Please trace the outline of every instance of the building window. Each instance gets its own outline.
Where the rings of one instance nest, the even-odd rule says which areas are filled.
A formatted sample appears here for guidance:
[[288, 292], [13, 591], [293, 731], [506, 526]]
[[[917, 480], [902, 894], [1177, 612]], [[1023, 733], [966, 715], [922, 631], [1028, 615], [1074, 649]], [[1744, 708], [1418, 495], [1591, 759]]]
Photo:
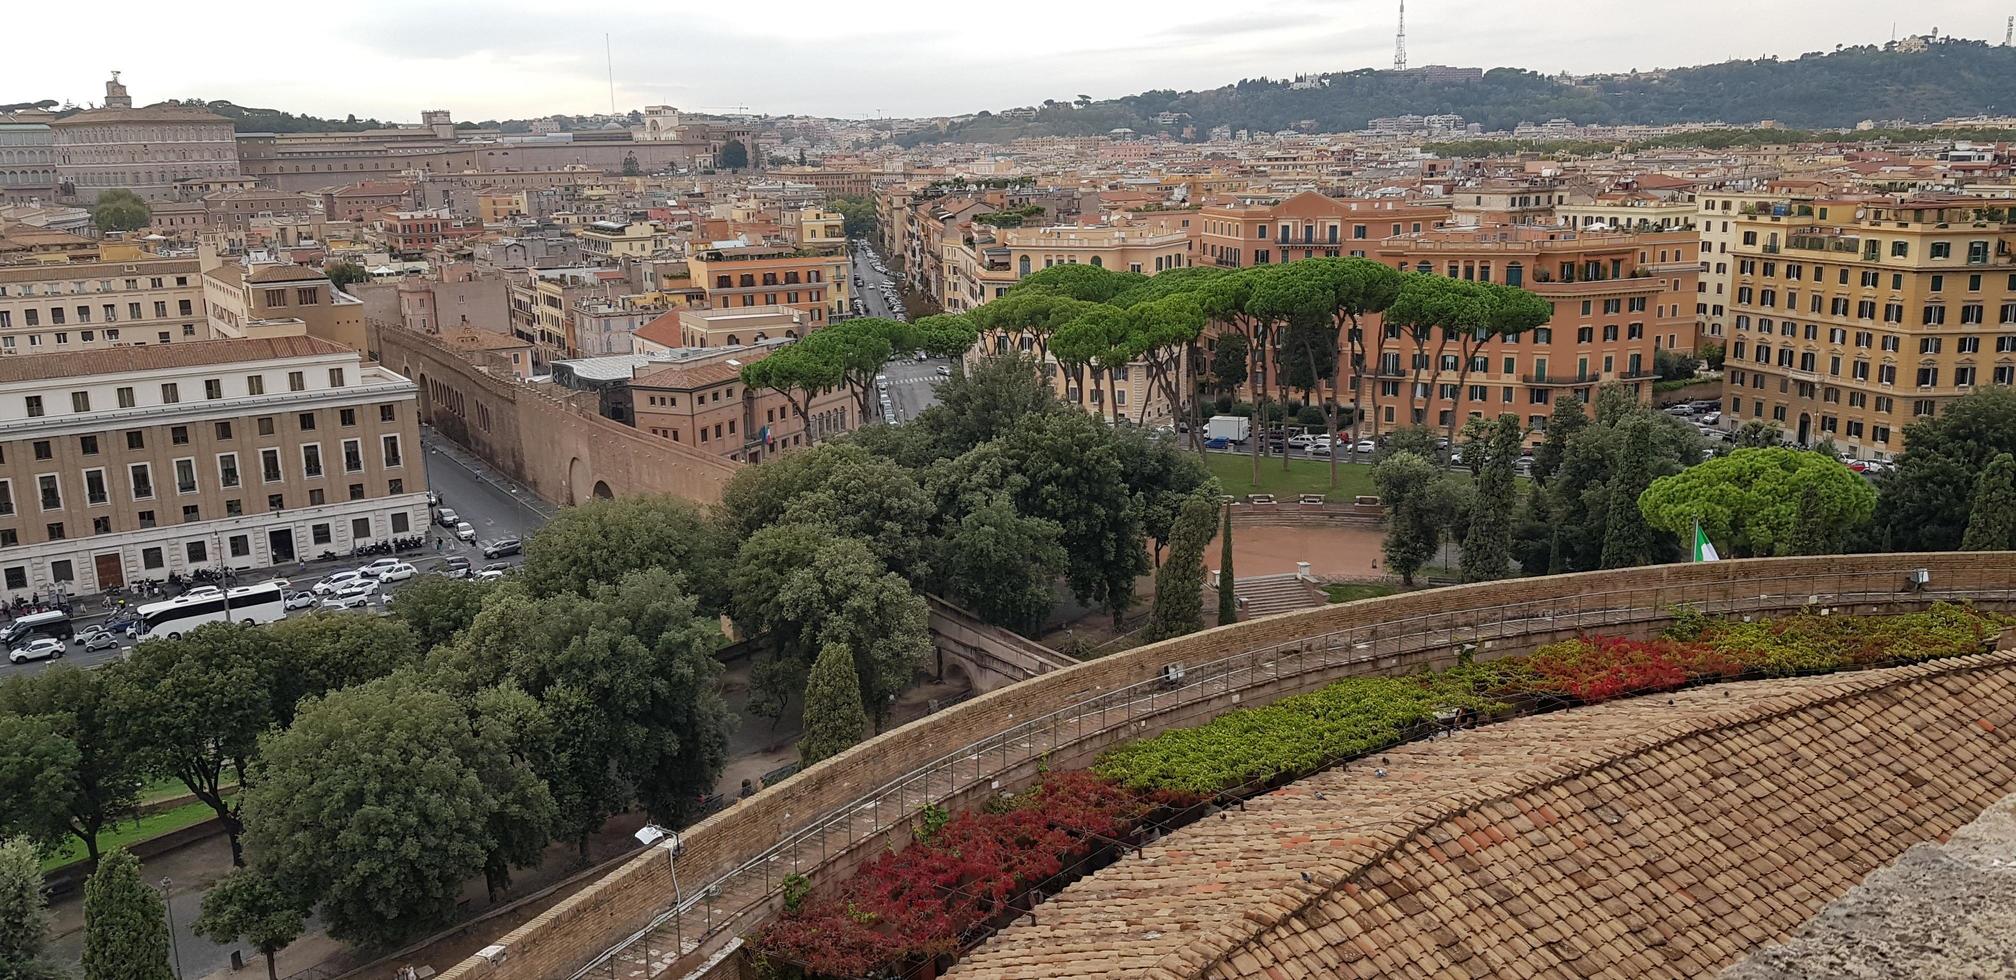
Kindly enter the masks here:
[[386, 435], [382, 437], [381, 444], [383, 459], [383, 465], [388, 468], [400, 467], [403, 463], [398, 435]]
[[236, 453], [226, 453], [218, 455], [218, 461], [221, 487], [234, 488], [240, 485], [240, 478], [238, 466], [238, 458]]
[[329, 380], [329, 386], [333, 388], [339, 388], [345, 386], [345, 369], [340, 367], [329, 368], [328, 374]]
[[45, 511], [62, 510], [60, 483], [58, 476], [54, 474], [44, 474], [37, 477], [41, 508]]
[[277, 512], [285, 509], [283, 494], [276, 493], [268, 495], [268, 503], [269, 511]]
[[198, 487], [195, 467], [193, 458], [181, 458], [173, 462], [178, 493], [188, 494], [197, 492]]
[[207, 542], [200, 540], [185, 543], [185, 553], [188, 563], [197, 564], [207, 562]]
[[322, 523], [311, 525], [311, 540], [312, 544], [324, 545], [329, 544], [331, 540], [330, 524]]
[[292, 371], [287, 374], [289, 391], [296, 392], [305, 390], [305, 376], [304, 372], [298, 371]]
[[355, 426], [357, 423], [355, 408], [345, 408], [339, 410], [339, 424], [346, 427]]
[[190, 523], [195, 523], [200, 521], [200, 512], [199, 505], [184, 505], [182, 509], [182, 519], [185, 524]]
[[298, 427], [300, 431], [314, 431], [316, 428], [316, 417], [314, 413], [299, 413], [297, 420]]
[[129, 465], [129, 477], [132, 498], [136, 500], [149, 499], [155, 496], [151, 480], [151, 465], [146, 463], [137, 463]]
[[171, 429], [171, 445], [185, 445], [189, 443], [189, 431], [187, 426], [173, 426]]
[[136, 399], [134, 387], [123, 386], [116, 389], [116, 399], [118, 407], [130, 409], [136, 407]]
[[25, 402], [27, 416], [32, 418], [45, 416], [43, 397], [38, 395], [26, 396]]
[[360, 518], [351, 519], [351, 535], [353, 540], [371, 538], [371, 528], [369, 518]]
[[256, 396], [265, 394], [265, 389], [263, 375], [254, 374], [246, 377], [248, 394]]
[[410, 520], [409, 515], [403, 512], [396, 512], [391, 515], [391, 528], [393, 533], [398, 534], [408, 533], [410, 529]]
[[396, 409], [394, 405], [390, 404], [384, 404], [379, 406], [379, 417], [381, 422], [386, 423], [390, 423], [396, 421]]
[[322, 474], [322, 463], [319, 444], [304, 444], [301, 448], [304, 477], [319, 478]]
[[282, 474], [279, 449], [275, 448], [261, 449], [262, 478], [266, 482], [278, 482], [283, 478]]
[[175, 381], [161, 384], [161, 400], [163, 404], [174, 404], [179, 403], [179, 386]]

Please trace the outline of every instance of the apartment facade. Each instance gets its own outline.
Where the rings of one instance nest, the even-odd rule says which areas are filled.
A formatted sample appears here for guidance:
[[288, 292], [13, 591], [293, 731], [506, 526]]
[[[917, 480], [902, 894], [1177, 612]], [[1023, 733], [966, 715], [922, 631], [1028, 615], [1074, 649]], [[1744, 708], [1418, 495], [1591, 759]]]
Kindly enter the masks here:
[[265, 567], [425, 530], [427, 525], [426, 480], [419, 440], [414, 385], [347, 348], [305, 336], [137, 347], [0, 359], [0, 535], [0, 593], [9, 599], [59, 591], [79, 594], [200, 569]]
[[1928, 195], [1908, 198], [1818, 199], [1804, 212], [1754, 214], [1739, 220], [1731, 253], [1734, 280], [1724, 386], [1725, 426], [1761, 419], [1779, 426], [1789, 441], [1809, 445], [1828, 439], [1859, 457], [1886, 459], [1904, 450], [1903, 430], [1914, 419], [1936, 414], [1948, 403], [1982, 386], [2016, 384], [2016, 223], [1978, 198]]
[[211, 339], [198, 259], [147, 258], [124, 261], [74, 262], [59, 264], [0, 265], [0, 354], [34, 354]]
[[[640, 431], [733, 460], [752, 463], [807, 445], [804, 425], [795, 407], [780, 393], [743, 384], [740, 378], [741, 367], [769, 355], [774, 346], [725, 348], [719, 353], [664, 366], [637, 369], [628, 387], [632, 398], [631, 417]], [[848, 432], [860, 424], [853, 397], [843, 389], [815, 395], [810, 403], [813, 441]]]
[[1810, 216], [1814, 197], [1810, 191], [1771, 189], [1734, 188], [1703, 190], [1697, 200], [1699, 212], [1695, 220], [1701, 239], [1701, 260], [1700, 301], [1697, 305], [1699, 332], [1705, 341], [1725, 343], [1729, 334], [1730, 304], [1734, 286], [1734, 261], [1730, 255], [1732, 247], [1741, 243], [1743, 219], [1761, 214], [1796, 215], [1803, 211]]
[[294, 264], [262, 265], [249, 270], [231, 261], [209, 269], [204, 275], [204, 289], [212, 334], [220, 339], [303, 334], [361, 351], [371, 349], [363, 302], [337, 289], [321, 270]]
[[1424, 233], [1448, 222], [1451, 209], [1445, 204], [1421, 204], [1398, 199], [1345, 199], [1307, 192], [1284, 198], [1253, 196], [1203, 206], [1198, 217], [1199, 261], [1229, 268], [1243, 268], [1317, 257], [1362, 256], [1386, 238]]
[[693, 282], [705, 290], [708, 307], [718, 309], [782, 305], [805, 311], [810, 330], [821, 329], [850, 310], [848, 258], [844, 250], [807, 251], [774, 246], [737, 246], [697, 248], [688, 265]]
[[[1459, 377], [1464, 366], [1455, 352], [1418, 351], [1399, 329], [1368, 319], [1368, 361], [1362, 410], [1385, 430], [1410, 424], [1444, 428], [1472, 417], [1520, 416], [1534, 440], [1543, 433], [1554, 399], [1574, 396], [1593, 403], [1596, 387], [1615, 382], [1632, 386], [1641, 399], [1649, 397], [1658, 349], [1693, 350], [1699, 241], [1688, 231], [1648, 234], [1592, 233], [1528, 224], [1479, 228], [1452, 227], [1382, 241], [1369, 257], [1405, 271], [1523, 287], [1550, 303], [1554, 313], [1545, 324], [1523, 335], [1489, 340], [1473, 351], [1467, 377]], [[1336, 377], [1349, 386], [1351, 374], [1342, 363]]]

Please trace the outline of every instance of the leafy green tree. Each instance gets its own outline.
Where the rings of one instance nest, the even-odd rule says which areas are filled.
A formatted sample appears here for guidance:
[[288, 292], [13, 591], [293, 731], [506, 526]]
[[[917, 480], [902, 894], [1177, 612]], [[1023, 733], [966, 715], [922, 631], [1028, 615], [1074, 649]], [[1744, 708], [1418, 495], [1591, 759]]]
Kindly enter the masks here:
[[1565, 457], [1567, 444], [1571, 438], [1588, 427], [1590, 422], [1586, 404], [1580, 398], [1567, 397], [1556, 400], [1551, 411], [1546, 433], [1542, 442], [1535, 452], [1530, 474], [1537, 485], [1544, 487], [1561, 466]]
[[[295, 617], [270, 625], [262, 631], [274, 658], [271, 690], [274, 700], [271, 716], [276, 727], [290, 724], [298, 704], [305, 699], [388, 675], [419, 660], [421, 650], [413, 633], [400, 620], [329, 613]], [[417, 588], [426, 589], [428, 576], [400, 590], [398, 604], [410, 603]]]
[[498, 845], [493, 820], [503, 810], [529, 828], [551, 830], [555, 807], [546, 787], [523, 759], [513, 757], [511, 740], [484, 720], [474, 706], [430, 686], [410, 670], [335, 693], [306, 705], [292, 727], [264, 738], [261, 783], [248, 791], [247, 821], [260, 865], [286, 903], [315, 904], [333, 936], [376, 946], [391, 946], [451, 920], [464, 882], [485, 868]]
[[1202, 625], [1201, 596], [1205, 572], [1203, 556], [1215, 529], [1217, 505], [1215, 495], [1193, 494], [1185, 500], [1171, 535], [1168, 556], [1157, 572], [1155, 601], [1148, 630], [1149, 640], [1167, 639], [1197, 631]]
[[1438, 446], [1437, 437], [1433, 431], [1423, 426], [1405, 426], [1388, 433], [1380, 447], [1387, 456], [1404, 452], [1413, 454], [1431, 462], [1441, 459], [1443, 454]]
[[1236, 580], [1234, 566], [1233, 532], [1230, 508], [1220, 507], [1223, 514], [1220, 526], [1221, 549], [1218, 588], [1219, 605], [1217, 619], [1217, 625], [1227, 625], [1237, 622]]
[[98, 197], [91, 210], [93, 224], [102, 232], [124, 232], [137, 230], [146, 227], [151, 219], [151, 210], [144, 200], [130, 190], [122, 189], [112, 189], [104, 192]]
[[1983, 471], [1975, 484], [1967, 528], [1962, 538], [1961, 549], [1969, 551], [1995, 551], [2016, 549], [2016, 455], [2000, 452]]
[[545, 599], [528, 596], [514, 581], [499, 585], [471, 625], [429, 657], [428, 666], [444, 685], [471, 696], [490, 686], [510, 682], [537, 701], [555, 732], [552, 746], [535, 763], [559, 805], [561, 832], [586, 856], [586, 840], [610, 815], [636, 800], [662, 823], [678, 823], [690, 815], [724, 766], [731, 719], [713, 684], [721, 669], [713, 654], [724, 640], [718, 624], [687, 591], [683, 580], [661, 567], [630, 572], [615, 583]]
[[719, 567], [732, 552], [730, 543], [693, 502], [669, 496], [630, 496], [614, 500], [598, 500], [566, 509], [527, 540], [525, 564], [517, 577], [533, 597], [549, 597], [566, 593], [585, 594], [596, 584], [616, 582], [630, 572], [656, 568], [683, 575], [706, 611], [720, 610], [725, 599], [711, 570]]
[[806, 685], [804, 712], [804, 733], [798, 745], [801, 762], [809, 765], [834, 755], [861, 741], [868, 722], [853, 653], [844, 644], [834, 643], [824, 646], [813, 664]]
[[1652, 482], [1653, 450], [1653, 429], [1650, 420], [1641, 416], [1627, 420], [1619, 425], [1621, 441], [1615, 466], [1607, 488], [1609, 496], [1600, 562], [1603, 568], [1634, 567], [1653, 563], [1657, 554], [1657, 545], [1653, 529], [1641, 513], [1638, 502]]
[[1997, 386], [1978, 390], [1947, 405], [1937, 416], [1920, 418], [1904, 429], [1905, 451], [1897, 457], [1895, 470], [1880, 479], [1881, 497], [1875, 522], [1879, 531], [1896, 550], [1951, 551], [1961, 546], [1971, 519], [1972, 501], [1981, 477], [1999, 454], [2016, 454], [2016, 390]]
[[1503, 577], [1508, 569], [1512, 536], [1512, 522], [1517, 502], [1513, 468], [1523, 444], [1523, 430], [1517, 417], [1509, 413], [1500, 415], [1493, 429], [1487, 459], [1477, 479], [1476, 504], [1471, 510], [1468, 531], [1463, 540], [1461, 562], [1465, 581], [1482, 581]]
[[394, 620], [405, 625], [418, 649], [427, 650], [452, 640], [454, 636], [473, 622], [490, 590], [489, 584], [467, 579], [455, 579], [437, 575], [426, 575], [408, 583], [399, 590], [393, 610]]
[[234, 866], [244, 866], [242, 809], [244, 794], [226, 798], [224, 788], [234, 781], [242, 788], [252, 785], [251, 765], [258, 752], [258, 736], [276, 724], [275, 705], [279, 703], [280, 660], [269, 636], [257, 627], [220, 623], [201, 627], [180, 638], [159, 638], [137, 645], [114, 676], [107, 700], [115, 726], [144, 769], [176, 778], [216, 813], [230, 840]]
[[1010, 471], [1020, 476], [1013, 490], [1018, 512], [1054, 521], [1062, 530], [1060, 542], [1067, 554], [1066, 578], [1079, 602], [1104, 607], [1118, 625], [1132, 601], [1136, 579], [1148, 570], [1149, 562], [1143, 539], [1142, 513], [1123, 462], [1130, 457], [1116, 446], [1111, 429], [1088, 414], [1072, 412], [1027, 416], [997, 444]]
[[356, 262], [344, 261], [336, 261], [325, 264], [323, 271], [337, 289], [344, 289], [351, 285], [368, 280], [369, 276], [365, 268]]
[[794, 343], [782, 347], [742, 367], [739, 377], [747, 386], [773, 391], [783, 396], [792, 407], [799, 421], [804, 445], [810, 446], [816, 443], [820, 433], [814, 431], [811, 401], [817, 396], [840, 387], [844, 379], [842, 367], [825, 353], [820, 346]]
[[877, 235], [879, 228], [879, 218], [875, 202], [869, 198], [852, 196], [841, 196], [831, 200], [828, 205], [843, 216], [843, 232], [848, 238], [872, 239]]
[[[1869, 519], [1876, 505], [1876, 490], [1833, 458], [1783, 447], [1768, 449], [1742, 449], [1654, 481], [1638, 502], [1645, 518], [1654, 527], [1676, 535], [1691, 535], [1696, 519], [1717, 544], [1727, 542], [1729, 552], [1739, 558], [1789, 554], [1798, 539], [1825, 543], [1836, 552], [1847, 535]], [[1803, 518], [1810, 526], [1799, 529], [1801, 502], [1809, 485], [1818, 493]]]
[[39, 865], [39, 854], [34, 844], [25, 838], [12, 838], [0, 843], [0, 977], [9, 980], [55, 980], [63, 974], [42, 958], [47, 938], [48, 917], [42, 892], [44, 881]]
[[1235, 391], [1250, 379], [1249, 359], [1250, 347], [1246, 337], [1238, 333], [1220, 334], [1214, 341], [1209, 363], [1209, 373], [1213, 386], [1218, 390], [1229, 393]]
[[1062, 573], [1068, 560], [1058, 542], [1063, 530], [1053, 521], [1020, 515], [1004, 495], [994, 492], [984, 502], [963, 514], [946, 532], [940, 558], [934, 564], [942, 569], [943, 593], [989, 622], [1034, 636], [1053, 605], [1053, 583]]
[[737, 170], [750, 166], [750, 155], [748, 149], [740, 140], [731, 139], [723, 144], [716, 158], [716, 165], [724, 169]]
[[1434, 465], [1417, 453], [1402, 451], [1388, 456], [1376, 466], [1373, 477], [1386, 513], [1387, 529], [1382, 549], [1389, 571], [1401, 575], [1404, 585], [1413, 586], [1415, 574], [1434, 556], [1441, 532], [1427, 495], [1438, 474]]
[[226, 946], [242, 939], [265, 957], [269, 980], [278, 980], [276, 954], [300, 936], [305, 928], [305, 911], [297, 901], [283, 892], [270, 877], [256, 870], [241, 868], [231, 872], [216, 882], [204, 896], [199, 917], [191, 926], [194, 933]]
[[[906, 686], [930, 652], [927, 604], [898, 576], [886, 569], [863, 541], [834, 535], [830, 529], [815, 525], [782, 524], [764, 528], [745, 541], [729, 577], [736, 597], [734, 615], [737, 625], [754, 635], [770, 635], [788, 667], [766, 671], [765, 681], [799, 689], [813, 659], [828, 645], [845, 645], [855, 657], [860, 689], [871, 716], [880, 726], [896, 693]], [[768, 696], [774, 702], [789, 700], [772, 691]]]
[[169, 961], [170, 949], [163, 897], [142, 881], [139, 860], [123, 848], [111, 851], [101, 859], [86, 884], [84, 899], [85, 931], [82, 958], [84, 980], [171, 980], [173, 975]]
[[1050, 368], [1034, 357], [1017, 353], [983, 357], [969, 372], [939, 384], [937, 391], [939, 403], [921, 413], [906, 428], [916, 428], [930, 433], [937, 453], [950, 459], [1012, 431], [1026, 416], [1065, 411], [1050, 385]]
[[59, 734], [48, 719], [32, 716], [0, 715], [0, 831], [11, 839], [17, 836], [48, 847], [68, 835], [67, 807], [76, 794], [75, 775], [80, 760], [76, 746]]
[[1769, 448], [1780, 447], [1785, 444], [1783, 430], [1773, 423], [1760, 419], [1753, 419], [1740, 427], [1731, 435], [1730, 442], [1735, 448]]
[[[28, 800], [46, 800], [39, 788], [51, 772], [61, 775], [64, 786], [60, 811], [28, 809], [60, 821], [53, 829], [74, 836], [85, 845], [87, 858], [98, 858], [97, 836], [112, 823], [136, 811], [141, 768], [131, 745], [121, 738], [107, 698], [115, 670], [83, 670], [60, 665], [32, 675], [14, 677], [0, 684], [0, 747], [0, 798], [0, 813], [10, 813]], [[60, 753], [67, 761], [59, 766], [48, 760], [20, 766], [20, 761], [44, 752]], [[47, 728], [32, 741], [16, 743], [7, 732], [36, 731]], [[14, 817], [0, 815], [0, 828], [13, 826]], [[24, 823], [22, 833], [38, 834]]]

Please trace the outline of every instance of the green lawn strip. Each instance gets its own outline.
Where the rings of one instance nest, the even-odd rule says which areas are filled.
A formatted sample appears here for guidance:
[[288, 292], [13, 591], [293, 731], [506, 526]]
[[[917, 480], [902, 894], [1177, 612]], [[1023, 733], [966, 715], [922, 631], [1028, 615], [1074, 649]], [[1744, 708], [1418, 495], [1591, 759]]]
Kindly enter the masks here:
[[[101, 853], [194, 825], [215, 816], [215, 810], [199, 801], [139, 818], [135, 821], [124, 821], [100, 833], [98, 842]], [[86, 852], [83, 843], [73, 837], [66, 840], [63, 846], [42, 861], [41, 869], [44, 873], [85, 860]]]
[[1259, 484], [1253, 482], [1251, 456], [1220, 453], [1206, 453], [1206, 463], [1212, 474], [1218, 478], [1226, 493], [1239, 496], [1251, 493], [1270, 493], [1279, 501], [1291, 502], [1304, 493], [1325, 494], [1330, 501], [1349, 502], [1354, 496], [1374, 494], [1371, 465], [1339, 461], [1337, 488], [1331, 489], [1328, 460], [1321, 459], [1291, 459], [1287, 470], [1283, 471], [1279, 457], [1269, 456], [1261, 459]]
[[1362, 583], [1341, 582], [1324, 584], [1322, 588], [1331, 603], [1340, 603], [1386, 596], [1395, 594], [1400, 590], [1398, 585], [1383, 583]]

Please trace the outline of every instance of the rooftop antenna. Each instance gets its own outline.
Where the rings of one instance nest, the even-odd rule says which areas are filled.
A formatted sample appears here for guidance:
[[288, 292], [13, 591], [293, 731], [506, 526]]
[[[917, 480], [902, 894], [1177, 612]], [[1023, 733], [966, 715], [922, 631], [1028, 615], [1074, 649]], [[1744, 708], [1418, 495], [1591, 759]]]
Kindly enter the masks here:
[[610, 101], [610, 112], [612, 116], [616, 114], [616, 103], [613, 82], [613, 59], [610, 39], [610, 35], [605, 32], [605, 66], [607, 70]]
[[2008, 19], [2004, 45], [2005, 47], [2016, 46], [2016, 16], [2010, 16]]
[[1396, 42], [1394, 60], [1394, 71], [1407, 71], [1405, 15], [1405, 0], [1400, 0], [1398, 28], [1396, 32]]

